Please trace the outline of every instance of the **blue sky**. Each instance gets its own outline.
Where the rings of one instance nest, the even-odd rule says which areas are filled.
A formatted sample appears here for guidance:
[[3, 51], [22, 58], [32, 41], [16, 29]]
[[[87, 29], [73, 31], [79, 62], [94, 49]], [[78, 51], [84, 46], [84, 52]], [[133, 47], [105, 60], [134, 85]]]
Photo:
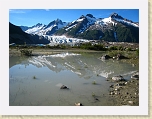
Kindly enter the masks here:
[[114, 13], [114, 12], [119, 14], [121, 16], [128, 19], [133, 21], [135, 22], [139, 22], [139, 9], [10, 9], [9, 12], [9, 22], [13, 23], [14, 25], [21, 26], [19, 25], [28, 26], [32, 26], [38, 24], [36, 23], [41, 23], [46, 25], [50, 23], [52, 21], [57, 19], [58, 18], [65, 22], [72, 22], [72, 21], [77, 19], [82, 15], [91, 14], [95, 17], [98, 18], [102, 18], [109, 17], [110, 14]]

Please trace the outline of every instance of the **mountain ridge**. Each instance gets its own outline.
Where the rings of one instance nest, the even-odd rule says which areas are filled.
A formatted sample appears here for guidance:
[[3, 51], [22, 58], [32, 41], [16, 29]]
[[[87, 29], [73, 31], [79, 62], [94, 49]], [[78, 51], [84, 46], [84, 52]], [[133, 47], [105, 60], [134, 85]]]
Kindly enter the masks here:
[[109, 17], [105, 18], [96, 18], [91, 14], [81, 15], [78, 19], [74, 20], [71, 22], [64, 22], [61, 20], [57, 18], [57, 19], [52, 21], [47, 25], [45, 25], [41, 23], [39, 23], [27, 29], [27, 25], [23, 28], [23, 26], [19, 26], [22, 28], [22, 30], [29, 34], [34, 34], [39, 36], [43, 36], [48, 38], [48, 40], [51, 40], [50, 36], [64, 36], [74, 38], [84, 39], [91, 40], [103, 40], [113, 42], [134, 42], [138, 43], [139, 41], [139, 23], [135, 22], [123, 17], [116, 13], [112, 13]]
[[20, 44], [26, 44], [24, 43], [29, 44], [48, 44], [49, 42], [49, 40], [42, 36], [35, 35], [26, 33], [27, 32], [22, 31], [22, 29], [18, 26], [16, 26], [9, 22], [9, 44], [13, 43]]

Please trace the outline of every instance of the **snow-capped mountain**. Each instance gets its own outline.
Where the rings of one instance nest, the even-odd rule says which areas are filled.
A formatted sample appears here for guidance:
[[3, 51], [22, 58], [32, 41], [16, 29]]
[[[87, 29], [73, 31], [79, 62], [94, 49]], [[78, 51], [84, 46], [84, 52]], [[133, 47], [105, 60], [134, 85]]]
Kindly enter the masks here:
[[[60, 42], [64, 43], [69, 41], [68, 39], [71, 38], [83, 39], [92, 40], [102, 40], [116, 42], [114, 41], [127, 42], [139, 42], [139, 23], [131, 21], [126, 18], [124, 18], [116, 13], [114, 13], [109, 16], [110, 17], [104, 18], [95, 18], [92, 14], [82, 15], [77, 19], [69, 23], [63, 22], [59, 19], [53, 21], [48, 24], [49, 25], [38, 24], [34, 26], [27, 29], [25, 28], [27, 27], [24, 28], [26, 33], [32, 34], [36, 34], [40, 36], [43, 36], [52, 42], [53, 37], [55, 37], [56, 40], [58, 35], [58, 43]], [[64, 40], [61, 41], [61, 37], [59, 36], [64, 36], [64, 39], [67, 37], [67, 39], [66, 41]], [[22, 30], [24, 30], [23, 29], [21, 26]]]
[[109, 17], [118, 22], [119, 22], [130, 25], [137, 27], [139, 27], [139, 24], [132, 21], [124, 18], [120, 16], [116, 13], [114, 13]]
[[54, 33], [56, 34], [53, 35], [65, 35], [69, 37], [80, 38], [91, 40], [103, 40], [112, 41], [135, 42], [139, 42], [139, 24], [131, 21], [120, 16], [116, 13], [114, 13], [109, 16], [110, 17], [104, 18], [95, 18], [93, 15], [89, 14], [85, 15], [87, 16], [82, 15], [81, 17], [76, 20], [73, 21], [66, 26]]
[[92, 16], [94, 15], [88, 14], [85, 16], [83, 15], [78, 19], [72, 22], [68, 25], [66, 26], [65, 30], [68, 31], [69, 31], [73, 28], [79, 25], [80, 29], [79, 28], [78, 33], [82, 33], [86, 30], [87, 30], [88, 27], [92, 25], [96, 22], [96, 18], [94, 17]]
[[22, 30], [26, 32], [27, 33], [32, 34], [36, 34], [40, 36], [43, 35], [51, 35], [57, 31], [58, 30], [62, 28], [68, 24], [69, 23], [63, 22], [59, 19], [57, 19], [51, 22], [47, 25], [46, 25], [39, 23], [31, 27], [28, 27], [28, 30], [26, 26], [22, 27], [24, 26], [21, 26]]
[[49, 42], [50, 41], [43, 36], [40, 36], [35, 34], [34, 36], [34, 34], [30, 34], [26, 33], [23, 31], [22, 30], [19, 26], [16, 26], [9, 22], [9, 44], [13, 43], [20, 44], [26, 44], [24, 43], [29, 44], [48, 44]]
[[118, 25], [116, 24], [119, 23], [123, 23], [123, 24], [132, 26], [139, 27], [138, 23], [135, 23], [130, 20], [124, 18], [120, 16], [116, 13], [111, 14], [108, 18], [101, 18], [97, 19], [90, 14], [85, 15], [87, 16], [82, 15], [81, 17], [76, 20], [73, 21], [65, 27], [66, 32], [67, 31], [69, 31], [73, 28], [76, 28], [77, 26], [80, 27], [81, 25], [80, 31], [79, 29], [78, 33], [83, 33], [84, 31], [89, 29], [89, 26], [90, 28], [93, 24], [94, 25], [102, 27], [110, 25], [109, 26], [112, 24], [114, 26]]
[[37, 33], [41, 32], [41, 30], [46, 26], [44, 25], [39, 23], [27, 29], [25, 32], [31, 34], [39, 34]]

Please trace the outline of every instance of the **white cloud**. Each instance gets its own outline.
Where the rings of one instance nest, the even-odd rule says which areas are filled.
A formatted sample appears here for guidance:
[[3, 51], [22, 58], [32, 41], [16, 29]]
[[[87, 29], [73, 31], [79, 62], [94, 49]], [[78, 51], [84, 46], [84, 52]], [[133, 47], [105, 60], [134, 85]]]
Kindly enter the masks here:
[[13, 9], [9, 9], [9, 12], [12, 13], [20, 14], [27, 13], [25, 11], [21, 10]]

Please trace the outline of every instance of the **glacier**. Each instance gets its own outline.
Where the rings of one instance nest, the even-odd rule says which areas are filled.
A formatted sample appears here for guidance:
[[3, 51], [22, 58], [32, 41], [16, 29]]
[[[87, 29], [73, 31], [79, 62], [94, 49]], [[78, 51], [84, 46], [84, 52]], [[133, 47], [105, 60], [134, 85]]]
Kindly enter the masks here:
[[69, 38], [65, 36], [54, 36], [44, 35], [44, 37], [48, 39], [50, 41], [49, 45], [52, 46], [54, 46], [60, 44], [65, 44], [73, 46], [77, 45], [81, 43], [87, 43], [91, 41], [84, 39], [73, 38]]

